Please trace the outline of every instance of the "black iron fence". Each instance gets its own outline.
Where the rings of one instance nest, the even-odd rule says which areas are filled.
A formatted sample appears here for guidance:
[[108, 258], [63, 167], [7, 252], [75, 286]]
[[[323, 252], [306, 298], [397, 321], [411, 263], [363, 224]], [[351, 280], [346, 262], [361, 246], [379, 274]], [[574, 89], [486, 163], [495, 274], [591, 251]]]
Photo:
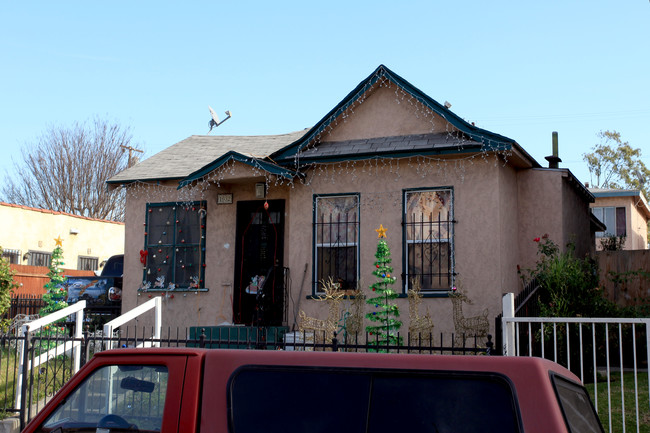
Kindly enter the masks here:
[[[5, 335], [0, 337], [0, 408], [9, 416], [19, 416], [22, 429], [27, 421], [34, 417], [75, 372], [75, 362], [71, 346], [76, 343], [80, 354], [80, 366], [84, 365], [94, 354], [107, 349], [142, 347], [189, 347], [213, 349], [237, 348], [243, 349], [305, 351], [374, 352], [434, 354], [492, 354], [493, 348], [492, 338], [489, 334], [486, 341], [475, 338], [456, 338], [452, 335], [403, 335], [404, 345], [382, 345], [371, 335], [332, 335], [330, 339], [325, 334], [279, 332], [277, 327], [271, 332], [266, 328], [253, 328], [254, 332], [218, 334], [213, 332], [206, 332], [206, 328], [196, 327], [183, 330], [168, 328], [161, 338], [153, 339], [153, 329], [126, 328], [112, 336], [104, 336], [100, 330], [86, 330], [81, 338], [68, 336], [66, 328], [54, 328], [27, 336]], [[68, 345], [67, 351], [63, 349], [40, 364], [35, 361], [49, 350], [64, 344]], [[463, 345], [458, 345], [457, 341], [463, 341]], [[29, 369], [30, 364], [38, 367]]]
[[21, 296], [12, 298], [10, 308], [0, 319], [12, 319], [18, 315], [23, 315], [28, 316], [38, 314], [45, 305], [41, 295], [23, 295]]

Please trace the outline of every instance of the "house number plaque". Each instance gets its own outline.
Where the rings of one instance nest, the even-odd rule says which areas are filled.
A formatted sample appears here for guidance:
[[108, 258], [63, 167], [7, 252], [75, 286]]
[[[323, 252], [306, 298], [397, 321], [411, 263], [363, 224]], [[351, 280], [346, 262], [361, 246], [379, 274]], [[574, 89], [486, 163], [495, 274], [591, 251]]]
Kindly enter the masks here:
[[232, 204], [233, 202], [233, 196], [232, 192], [227, 194], [218, 194], [217, 197], [217, 204]]

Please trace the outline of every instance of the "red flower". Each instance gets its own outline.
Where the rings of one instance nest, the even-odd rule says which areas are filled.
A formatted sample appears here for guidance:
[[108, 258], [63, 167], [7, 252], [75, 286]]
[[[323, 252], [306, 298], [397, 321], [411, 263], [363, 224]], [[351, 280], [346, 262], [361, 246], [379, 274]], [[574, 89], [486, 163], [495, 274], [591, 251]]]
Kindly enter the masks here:
[[535, 243], [536, 242], [540, 242], [540, 237], [537, 237], [533, 239]]

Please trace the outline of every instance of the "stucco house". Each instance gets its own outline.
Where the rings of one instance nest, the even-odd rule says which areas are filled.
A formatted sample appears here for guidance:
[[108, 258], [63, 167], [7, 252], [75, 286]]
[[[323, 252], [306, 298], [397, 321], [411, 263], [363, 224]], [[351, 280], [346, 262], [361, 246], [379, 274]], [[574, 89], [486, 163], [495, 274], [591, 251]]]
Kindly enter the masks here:
[[5, 227], [0, 234], [0, 245], [3, 249], [3, 255], [11, 265], [49, 266], [53, 249], [55, 248], [55, 238], [61, 238], [63, 247], [66, 268], [92, 271], [99, 270], [102, 263], [112, 255], [122, 254], [124, 250], [124, 235], [125, 227], [123, 223], [79, 216], [56, 211], [0, 202], [0, 219]]
[[625, 238], [623, 250], [639, 250], [648, 249], [648, 221], [650, 221], [650, 207], [642, 191], [633, 189], [616, 189], [590, 188], [589, 190], [596, 199], [590, 206], [594, 215], [606, 226], [605, 230], [596, 231], [596, 250], [602, 250], [601, 241], [603, 237], [612, 235]]
[[487, 308], [491, 325], [501, 310], [502, 293], [519, 291], [522, 283], [516, 269], [534, 266], [537, 250], [534, 238], [547, 234], [561, 246], [572, 240], [581, 255], [593, 249], [593, 233], [589, 206], [594, 197], [567, 169], [542, 167], [514, 140], [472, 125], [443, 106], [382, 64], [309, 129], [274, 136], [191, 136], [111, 178], [107, 184], [127, 190], [125, 265], [124, 311], [131, 309], [154, 295], [165, 294], [163, 320], [166, 326], [263, 325], [296, 327], [300, 310], [310, 317], [328, 317], [327, 304], [317, 299], [323, 290], [322, 282], [331, 277], [341, 290], [365, 289], [372, 281], [379, 226], [386, 228], [403, 321], [408, 324], [408, 292], [416, 283], [424, 295], [422, 304], [430, 313], [437, 333], [454, 332], [450, 288], [459, 287], [475, 304], [465, 306], [467, 316]]

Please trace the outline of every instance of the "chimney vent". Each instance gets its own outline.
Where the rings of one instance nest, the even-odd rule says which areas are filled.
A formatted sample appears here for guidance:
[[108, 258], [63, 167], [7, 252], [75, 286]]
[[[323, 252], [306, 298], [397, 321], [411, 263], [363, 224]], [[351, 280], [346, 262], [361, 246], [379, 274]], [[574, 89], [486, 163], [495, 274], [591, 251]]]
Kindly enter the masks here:
[[559, 158], [558, 143], [558, 134], [555, 130], [552, 134], [552, 155], [545, 157], [549, 164], [548, 168], [557, 169], [559, 166], [559, 162], [563, 161]]

